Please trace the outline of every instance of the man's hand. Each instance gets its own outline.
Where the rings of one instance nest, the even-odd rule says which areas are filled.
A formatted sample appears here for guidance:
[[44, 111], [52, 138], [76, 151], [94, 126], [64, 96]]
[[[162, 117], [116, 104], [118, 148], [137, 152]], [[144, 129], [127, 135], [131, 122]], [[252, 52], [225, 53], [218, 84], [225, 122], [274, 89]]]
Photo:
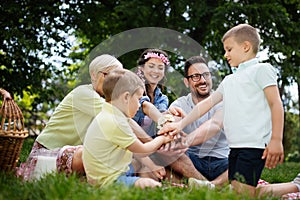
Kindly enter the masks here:
[[157, 154], [158, 153], [165, 156], [176, 156], [180, 155], [186, 151], [188, 149], [173, 149], [173, 145], [174, 146], [176, 145], [175, 141], [173, 141], [171, 142], [166, 144], [162, 146], [161, 147], [161, 148], [157, 150]]
[[276, 167], [278, 163], [283, 163], [284, 158], [284, 154], [282, 142], [283, 141], [279, 140], [271, 139], [270, 143], [267, 146], [264, 152], [263, 153], [262, 159], [266, 159], [265, 167], [271, 169]]
[[169, 142], [171, 143], [164, 144], [158, 151], [158, 153], [170, 156], [173, 156], [181, 154], [186, 152], [189, 146], [187, 145], [186, 140], [186, 134], [182, 132], [183, 133], [177, 134], [177, 135], [179, 139], [174, 139], [176, 140]]

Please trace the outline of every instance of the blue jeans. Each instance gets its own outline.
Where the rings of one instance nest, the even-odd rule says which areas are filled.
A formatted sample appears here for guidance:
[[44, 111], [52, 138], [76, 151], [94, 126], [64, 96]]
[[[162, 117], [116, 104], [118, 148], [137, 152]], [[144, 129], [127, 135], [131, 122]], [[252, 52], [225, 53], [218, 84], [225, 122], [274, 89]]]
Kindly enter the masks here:
[[211, 181], [215, 179], [223, 173], [228, 169], [228, 160], [227, 158], [223, 158], [209, 157], [209, 156], [201, 158], [198, 157], [193, 154], [188, 154], [195, 167], [207, 180]]
[[134, 176], [134, 169], [131, 163], [129, 166], [130, 169], [124, 174], [119, 176], [117, 180], [116, 179], [116, 183], [125, 185], [126, 186], [134, 186], [135, 182], [141, 177]]

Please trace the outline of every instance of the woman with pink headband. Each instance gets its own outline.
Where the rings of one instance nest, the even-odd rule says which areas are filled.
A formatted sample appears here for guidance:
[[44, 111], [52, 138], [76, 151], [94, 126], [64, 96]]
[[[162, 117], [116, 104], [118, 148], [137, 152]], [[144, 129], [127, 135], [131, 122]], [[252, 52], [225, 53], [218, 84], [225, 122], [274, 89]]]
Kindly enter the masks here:
[[163, 83], [164, 85], [165, 72], [170, 64], [167, 53], [159, 49], [147, 49], [142, 53], [137, 62], [138, 65], [138, 69], [137, 73], [140, 77], [145, 83], [146, 90], [144, 95], [140, 102], [141, 106], [139, 110], [135, 116], [134, 119], [151, 137], [155, 137], [156, 133], [156, 126], [154, 122], [145, 114], [145, 108], [147, 104], [144, 104], [145, 101], [150, 102], [161, 112], [167, 111], [169, 103], [168, 97], [162, 93], [164, 88]]
[[[165, 72], [170, 63], [168, 59], [167, 53], [159, 49], [146, 49], [140, 56], [137, 62], [138, 66], [137, 75], [144, 81], [146, 90], [144, 96], [140, 100], [140, 107], [133, 119], [142, 127], [149, 136], [149, 141], [156, 136], [156, 122], [157, 122], [164, 117], [163, 112], [167, 111], [169, 102], [168, 97], [162, 93], [164, 77], [165, 77]], [[142, 174], [146, 174], [146, 176], [149, 176], [156, 180], [162, 179], [166, 174], [165, 168], [163, 166], [157, 165], [150, 160], [146, 161], [141, 160], [137, 157], [138, 162], [136, 164], [140, 163], [138, 172], [142, 177]]]

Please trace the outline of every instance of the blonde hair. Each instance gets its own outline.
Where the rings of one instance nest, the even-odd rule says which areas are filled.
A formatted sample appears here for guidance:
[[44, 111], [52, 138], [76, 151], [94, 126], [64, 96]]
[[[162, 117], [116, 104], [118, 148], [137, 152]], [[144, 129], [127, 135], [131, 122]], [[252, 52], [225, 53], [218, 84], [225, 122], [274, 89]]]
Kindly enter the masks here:
[[108, 73], [103, 83], [103, 91], [105, 98], [107, 102], [117, 99], [119, 96], [125, 92], [129, 92], [131, 96], [132, 95], [136, 93], [138, 89], [142, 89], [145, 90], [145, 87], [143, 81], [134, 73], [126, 69], [117, 69]]
[[121, 62], [116, 58], [113, 56], [107, 54], [103, 54], [103, 55], [98, 56], [92, 60], [92, 61], [89, 66], [89, 72], [91, 76], [94, 74], [96, 74], [101, 71], [108, 71], [112, 69], [119, 68], [123, 68], [123, 66]]
[[234, 37], [235, 41], [239, 43], [245, 42], [246, 41], [250, 42], [253, 47], [253, 52], [256, 53], [258, 52], [260, 43], [260, 36], [256, 29], [250, 25], [246, 24], [240, 24], [236, 26], [227, 31], [224, 35], [222, 39], [222, 42], [224, 42], [227, 38], [232, 37]]

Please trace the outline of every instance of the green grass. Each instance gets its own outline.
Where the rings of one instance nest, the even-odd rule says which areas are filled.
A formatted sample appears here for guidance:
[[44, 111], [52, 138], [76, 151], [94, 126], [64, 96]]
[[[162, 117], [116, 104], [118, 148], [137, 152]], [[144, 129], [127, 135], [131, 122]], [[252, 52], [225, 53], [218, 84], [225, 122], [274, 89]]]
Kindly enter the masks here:
[[[213, 190], [209, 190], [205, 188], [196, 189], [172, 187], [166, 182], [162, 188], [147, 189], [143, 190], [136, 188], [129, 188], [115, 185], [102, 189], [97, 188], [88, 184], [77, 177], [75, 175], [68, 178], [60, 174], [50, 174], [40, 180], [29, 182], [22, 182], [11, 174], [0, 173], [0, 199], [58, 199], [86, 200], [113, 199], [156, 199], [160, 200], [165, 199], [195, 199], [199, 200], [204, 199], [216, 199], [224, 200], [231, 199], [235, 200], [242, 199], [246, 200], [251, 199], [246, 194], [238, 195], [231, 191], [230, 191], [228, 186]], [[291, 181], [297, 174], [300, 167], [300, 163], [285, 163], [272, 170], [265, 169], [263, 172], [262, 178], [272, 183], [277, 182], [282, 182]], [[32, 138], [27, 138], [24, 143], [20, 159], [23, 163], [30, 151], [32, 143], [35, 140]], [[270, 197], [264, 199], [279, 199]]]

